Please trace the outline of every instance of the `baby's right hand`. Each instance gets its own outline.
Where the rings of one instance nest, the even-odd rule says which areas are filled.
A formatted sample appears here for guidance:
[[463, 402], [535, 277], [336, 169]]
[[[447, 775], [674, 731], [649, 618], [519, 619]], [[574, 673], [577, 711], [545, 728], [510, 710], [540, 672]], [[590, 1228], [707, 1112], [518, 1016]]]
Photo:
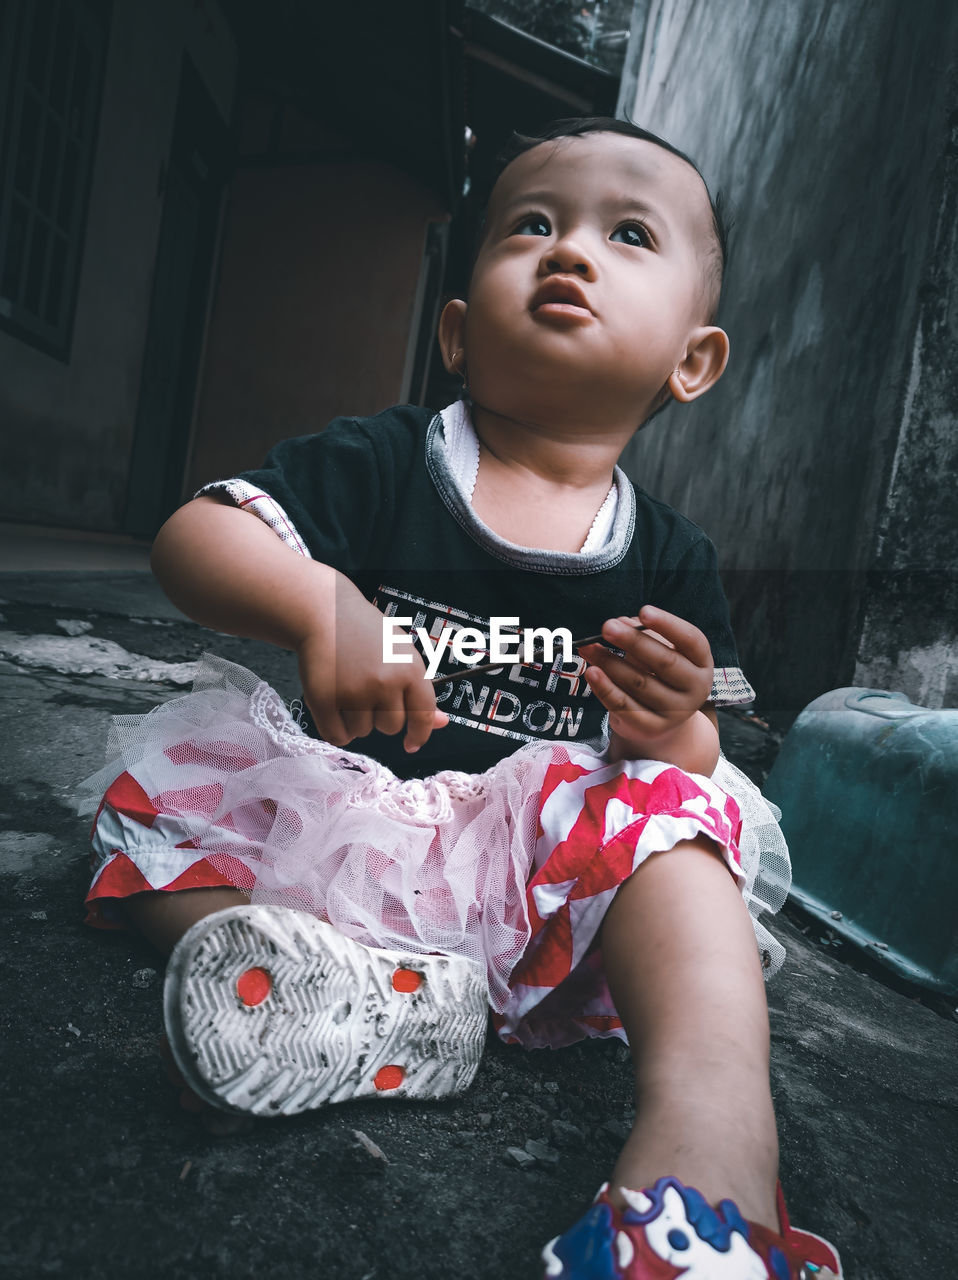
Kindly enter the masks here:
[[405, 726], [404, 749], [412, 754], [427, 741], [433, 729], [445, 726], [449, 717], [437, 709], [433, 685], [425, 678], [425, 664], [410, 642], [413, 659], [411, 663], [383, 662], [383, 614], [357, 592], [354, 599], [338, 598], [334, 630], [319, 628], [307, 634], [297, 647], [304, 696], [319, 734], [328, 742], [342, 747], [376, 729], [389, 735], [401, 732]]

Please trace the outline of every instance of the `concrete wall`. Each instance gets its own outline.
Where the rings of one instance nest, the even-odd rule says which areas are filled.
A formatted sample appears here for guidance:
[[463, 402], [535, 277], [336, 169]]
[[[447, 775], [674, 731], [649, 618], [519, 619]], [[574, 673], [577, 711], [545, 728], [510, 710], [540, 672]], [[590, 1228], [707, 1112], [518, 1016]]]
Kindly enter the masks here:
[[958, 707], [958, 396], [958, 110], [951, 111], [934, 174], [939, 187], [927, 207], [929, 242], [918, 297], [918, 317], [907, 365], [907, 378], [875, 553], [876, 572], [870, 577], [855, 675], [855, 682], [905, 690], [915, 701], [932, 706]]
[[113, 4], [99, 132], [82, 259], [72, 350], [64, 363], [7, 334], [0, 332], [0, 429], [3, 437], [5, 486], [3, 518], [109, 531], [121, 526], [162, 204], [160, 172], [170, 146], [183, 54], [188, 53], [224, 119], [230, 115], [237, 57], [232, 36], [213, 0], [139, 0]]
[[954, 357], [958, 7], [943, 0], [906, 5], [897, 0], [641, 0], [619, 107], [695, 156], [710, 184], [730, 197], [736, 215], [722, 320], [731, 335], [732, 358], [723, 382], [694, 407], [672, 406], [633, 442], [625, 463], [637, 481], [682, 509], [709, 530], [720, 550], [744, 662], [767, 707], [793, 712], [826, 689], [854, 681], [886, 681], [935, 706], [956, 698], [958, 524]]

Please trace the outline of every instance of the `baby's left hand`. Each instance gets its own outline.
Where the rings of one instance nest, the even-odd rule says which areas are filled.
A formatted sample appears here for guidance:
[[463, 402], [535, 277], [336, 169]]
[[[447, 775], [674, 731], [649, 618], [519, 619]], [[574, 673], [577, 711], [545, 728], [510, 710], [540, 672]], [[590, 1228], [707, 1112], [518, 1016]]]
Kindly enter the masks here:
[[610, 729], [630, 747], [629, 756], [657, 758], [655, 743], [669, 737], [710, 700], [714, 667], [709, 643], [702, 631], [681, 618], [652, 606], [643, 606], [637, 620], [649, 630], [635, 630], [636, 618], [609, 619], [602, 627], [602, 637], [625, 653], [621, 658], [597, 643], [581, 651], [589, 664], [585, 676], [591, 689], [610, 713]]

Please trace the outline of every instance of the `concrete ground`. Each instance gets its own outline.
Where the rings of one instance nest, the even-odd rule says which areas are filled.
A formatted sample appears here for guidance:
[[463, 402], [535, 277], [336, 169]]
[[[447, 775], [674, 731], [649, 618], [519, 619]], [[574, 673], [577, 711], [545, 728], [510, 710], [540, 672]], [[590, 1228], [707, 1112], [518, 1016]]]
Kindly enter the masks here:
[[[593, 1042], [557, 1052], [527, 1052], [490, 1041], [476, 1084], [461, 1101], [430, 1105], [348, 1104], [295, 1120], [256, 1121], [182, 1111], [158, 1058], [162, 961], [129, 935], [95, 933], [80, 922], [87, 871], [86, 820], [75, 816], [72, 788], [100, 765], [108, 716], [140, 712], [181, 690], [182, 668], [207, 647], [257, 669], [291, 697], [296, 686], [289, 656], [258, 645], [210, 634], [182, 620], [157, 592], [133, 549], [65, 561], [46, 548], [45, 568], [18, 560], [7, 542], [0, 582], [0, 685], [4, 764], [0, 794], [0, 907], [5, 945], [0, 1084], [6, 1139], [0, 1147], [0, 1274], [11, 1277], [283, 1277], [289, 1280], [508, 1280], [538, 1277], [537, 1250], [579, 1216], [610, 1169], [632, 1115], [627, 1051], [615, 1042]], [[833, 946], [798, 917], [779, 918], [774, 928], [789, 949], [785, 967], [770, 987], [774, 1089], [782, 1143], [782, 1176], [793, 1220], [831, 1239], [842, 1251], [848, 1280], [954, 1280], [958, 1217], [958, 1027], [947, 1004], [930, 1006], [843, 962]], [[774, 754], [775, 737], [753, 722], [725, 715], [722, 734], [728, 754], [760, 777]]]

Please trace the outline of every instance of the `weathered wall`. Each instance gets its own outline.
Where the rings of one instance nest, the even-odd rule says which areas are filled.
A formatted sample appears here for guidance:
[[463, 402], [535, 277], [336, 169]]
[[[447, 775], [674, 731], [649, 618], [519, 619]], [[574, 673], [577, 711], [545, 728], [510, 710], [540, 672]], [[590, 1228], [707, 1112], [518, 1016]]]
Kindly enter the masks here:
[[[958, 7], [944, 0], [906, 6], [898, 0], [734, 0], [642, 0], [620, 105], [634, 118], [696, 157], [712, 187], [724, 190], [735, 210], [733, 248], [721, 318], [731, 337], [732, 359], [723, 382], [695, 406], [670, 408], [633, 442], [626, 461], [635, 480], [676, 504], [711, 532], [724, 564], [743, 660], [767, 707], [793, 712], [828, 687], [883, 677], [932, 703], [955, 699], [955, 680], [925, 678], [954, 647], [958, 626], [954, 587], [958, 536], [954, 367], [955, 255], [955, 112]], [[913, 671], [908, 654], [924, 653]]]
[[237, 56], [229, 28], [211, 0], [141, 0], [136, 4], [113, 4], [98, 140], [88, 212], [72, 347], [67, 361], [61, 361], [8, 334], [0, 332], [0, 423], [4, 453], [4, 518], [99, 530], [118, 530], [122, 517], [162, 205], [161, 167], [170, 147], [183, 53], [188, 52], [219, 110], [229, 118]]
[[[876, 572], [870, 577], [855, 675], [855, 682], [905, 690], [913, 700], [931, 706], [958, 707], [958, 397], [958, 111], [952, 110], [935, 172], [940, 194], [928, 210], [931, 239], [920, 287], [918, 320], [910, 352], [898, 435], [876, 544]], [[958, 93], [952, 93], [952, 104], [958, 105]]]

